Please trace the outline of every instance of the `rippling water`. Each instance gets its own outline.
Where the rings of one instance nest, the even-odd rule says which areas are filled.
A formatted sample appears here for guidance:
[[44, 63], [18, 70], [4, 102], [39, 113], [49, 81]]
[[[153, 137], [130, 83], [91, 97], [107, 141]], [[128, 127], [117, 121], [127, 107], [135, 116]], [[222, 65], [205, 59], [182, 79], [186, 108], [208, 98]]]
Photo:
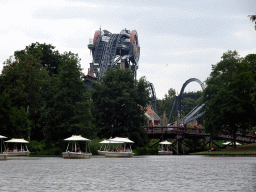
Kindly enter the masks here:
[[178, 192], [188, 191], [256, 191], [256, 157], [216, 157], [194, 156], [144, 156], [124, 159], [114, 158], [107, 158], [93, 157], [90, 159], [77, 159], [77, 160], [57, 158], [38, 158], [34, 157], [22, 158], [15, 158], [4, 161], [0, 161], [0, 191], [148, 191], [180, 191]]

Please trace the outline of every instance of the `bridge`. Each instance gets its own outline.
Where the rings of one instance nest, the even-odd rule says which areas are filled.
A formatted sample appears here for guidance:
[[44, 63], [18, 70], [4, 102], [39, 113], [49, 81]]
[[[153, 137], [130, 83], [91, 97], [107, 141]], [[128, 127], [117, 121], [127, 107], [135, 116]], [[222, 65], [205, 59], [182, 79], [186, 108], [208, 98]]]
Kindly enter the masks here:
[[[211, 139], [209, 134], [205, 132], [203, 127], [195, 127], [191, 128], [179, 127], [146, 127], [145, 130], [147, 133], [149, 139], [154, 139], [167, 140], [174, 139], [174, 142], [172, 142], [172, 148], [175, 154], [189, 154], [189, 153], [202, 151], [211, 150], [214, 143], [219, 149], [224, 148], [213, 141], [218, 140], [233, 140], [233, 136], [229, 135], [227, 132], [222, 134], [215, 138]], [[239, 132], [237, 132], [237, 134], [236, 141], [246, 143], [255, 143], [256, 141], [256, 137], [254, 133], [247, 134], [245, 135]], [[185, 150], [184, 146], [188, 149], [189, 150]], [[207, 145], [209, 145], [209, 148], [207, 149]]]

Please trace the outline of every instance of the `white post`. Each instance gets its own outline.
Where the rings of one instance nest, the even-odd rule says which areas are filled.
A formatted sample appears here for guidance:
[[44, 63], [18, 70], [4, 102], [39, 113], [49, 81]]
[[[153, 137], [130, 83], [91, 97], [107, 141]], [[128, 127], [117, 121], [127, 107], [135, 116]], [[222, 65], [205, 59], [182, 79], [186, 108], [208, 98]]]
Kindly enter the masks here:
[[75, 152], [77, 152], [76, 143], [75, 141]]

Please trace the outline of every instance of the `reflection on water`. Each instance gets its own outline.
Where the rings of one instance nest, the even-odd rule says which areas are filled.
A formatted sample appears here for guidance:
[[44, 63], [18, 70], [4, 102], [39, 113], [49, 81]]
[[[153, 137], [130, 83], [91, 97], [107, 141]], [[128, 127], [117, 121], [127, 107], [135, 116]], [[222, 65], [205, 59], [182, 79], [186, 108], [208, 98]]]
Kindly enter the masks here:
[[6, 161], [0, 161], [0, 191], [153, 191], [211, 191], [256, 191], [256, 157], [215, 157], [193, 156], [141, 156], [143, 157], [125, 158], [107, 158], [93, 157], [90, 159], [81, 159], [43, 158], [36, 157], [22, 158], [10, 158]]

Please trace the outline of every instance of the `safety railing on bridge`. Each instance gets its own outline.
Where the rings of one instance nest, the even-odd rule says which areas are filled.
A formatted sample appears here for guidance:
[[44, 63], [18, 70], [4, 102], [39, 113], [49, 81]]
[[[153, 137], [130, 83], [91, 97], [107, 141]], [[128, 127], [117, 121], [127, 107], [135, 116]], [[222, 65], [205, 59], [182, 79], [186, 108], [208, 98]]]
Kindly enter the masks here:
[[145, 127], [146, 132], [149, 134], [164, 134], [179, 133], [194, 134], [201, 135], [205, 135], [206, 133], [204, 132], [204, 128], [200, 127], [191, 127], [193, 128], [185, 127]]
[[[166, 134], [181, 134], [196, 135], [201, 136], [199, 135], [209, 136], [209, 134], [205, 132], [203, 127], [199, 127], [195, 126], [196, 127], [146, 127], [144, 128], [148, 135], [149, 134], [159, 134], [163, 135]], [[242, 133], [238, 131], [236, 135], [236, 140], [241, 142], [250, 143], [255, 143], [256, 141], [256, 135], [255, 133], [251, 133], [243, 134]], [[224, 131], [223, 133], [218, 136], [218, 139], [228, 140], [232, 140], [233, 138], [233, 136], [227, 132]]]

